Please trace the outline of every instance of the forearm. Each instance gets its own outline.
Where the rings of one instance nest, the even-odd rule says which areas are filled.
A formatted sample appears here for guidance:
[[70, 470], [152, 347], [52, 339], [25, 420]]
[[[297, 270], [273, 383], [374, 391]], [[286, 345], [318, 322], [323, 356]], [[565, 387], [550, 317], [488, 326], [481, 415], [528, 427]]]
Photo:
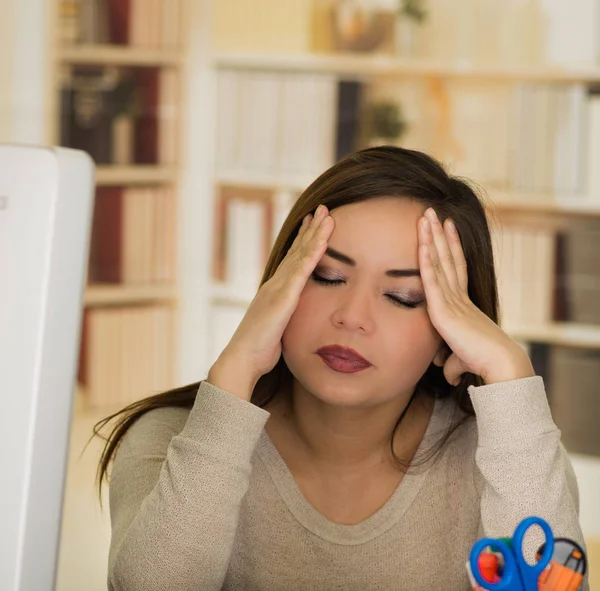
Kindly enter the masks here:
[[[511, 534], [519, 521], [528, 515], [538, 515], [549, 522], [556, 536], [565, 536], [582, 543], [583, 539], [578, 517], [578, 498], [577, 485], [566, 453], [560, 441], [560, 433], [552, 419], [546, 398], [542, 378], [530, 377], [512, 382], [506, 382], [470, 389], [472, 401], [477, 415], [479, 438], [476, 456], [476, 472], [481, 498], [481, 518], [482, 534], [494, 537], [503, 537]], [[541, 541], [539, 537], [531, 536], [526, 550], [531, 557]]]
[[144, 472], [140, 462], [152, 461], [150, 457], [129, 454], [127, 447], [119, 452], [111, 480], [111, 517], [114, 525], [109, 564], [109, 583], [114, 591], [126, 590], [176, 588], [183, 591], [220, 589], [227, 570], [234, 541], [241, 504], [248, 487], [251, 471], [251, 458], [268, 413], [204, 383], [200, 389], [196, 403], [182, 431], [171, 439], [157, 480], [147, 495], [136, 501], [136, 478], [144, 479]]

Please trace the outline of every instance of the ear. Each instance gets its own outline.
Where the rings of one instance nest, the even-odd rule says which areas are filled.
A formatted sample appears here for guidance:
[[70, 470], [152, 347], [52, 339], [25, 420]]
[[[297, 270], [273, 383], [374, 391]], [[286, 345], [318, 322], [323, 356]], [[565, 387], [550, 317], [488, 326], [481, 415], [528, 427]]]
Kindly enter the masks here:
[[449, 356], [450, 356], [451, 352], [449, 348], [445, 342], [442, 342], [435, 355], [432, 361], [433, 364], [439, 367], [443, 367]]

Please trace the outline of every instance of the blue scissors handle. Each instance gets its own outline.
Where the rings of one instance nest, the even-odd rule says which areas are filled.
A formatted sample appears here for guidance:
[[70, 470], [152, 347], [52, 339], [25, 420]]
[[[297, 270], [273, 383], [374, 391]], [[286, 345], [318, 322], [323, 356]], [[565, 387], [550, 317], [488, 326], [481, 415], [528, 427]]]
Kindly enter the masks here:
[[[470, 565], [473, 576], [479, 586], [490, 591], [522, 591], [523, 587], [517, 568], [514, 555], [509, 547], [503, 541], [492, 538], [482, 538], [476, 542], [472, 548], [470, 555]], [[504, 564], [502, 579], [495, 583], [485, 580], [481, 574], [479, 568], [479, 560], [480, 554], [490, 546], [494, 546], [494, 550], [500, 552], [503, 558]]]
[[[484, 538], [475, 542], [470, 555], [470, 567], [476, 581], [481, 587], [490, 591], [537, 591], [539, 576], [549, 563], [554, 551], [554, 537], [551, 529], [546, 521], [538, 517], [528, 517], [518, 525], [512, 539], [512, 549], [500, 540], [489, 538]], [[495, 583], [487, 581], [482, 577], [479, 568], [479, 556], [488, 546], [492, 546], [502, 554], [504, 561], [504, 566], [501, 580]], [[545, 538], [544, 550], [540, 559], [535, 565], [529, 565], [523, 555], [523, 542], [528, 529], [534, 525], [538, 525], [542, 528]]]

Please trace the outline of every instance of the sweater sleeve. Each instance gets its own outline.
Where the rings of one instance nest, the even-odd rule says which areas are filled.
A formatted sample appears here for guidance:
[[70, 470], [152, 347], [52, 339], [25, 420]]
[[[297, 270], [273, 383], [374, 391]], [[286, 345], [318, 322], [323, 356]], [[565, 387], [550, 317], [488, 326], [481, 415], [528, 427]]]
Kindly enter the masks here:
[[[476, 466], [475, 477], [481, 500], [481, 514], [480, 535], [494, 538], [511, 536], [518, 523], [525, 517], [535, 515], [543, 518], [549, 523], [555, 537], [568, 537], [585, 547], [578, 517], [579, 509], [578, 487], [572, 466], [560, 439], [560, 432], [553, 421], [541, 376], [535, 376], [517, 380], [468, 388], [477, 418], [478, 438], [475, 460]], [[529, 561], [533, 561], [537, 549], [543, 541], [543, 535], [538, 527], [525, 537], [524, 552]], [[581, 589], [588, 590], [587, 579]]]
[[268, 417], [268, 412], [202, 381], [193, 408], [189, 413], [181, 409], [161, 409], [152, 411], [141, 417], [129, 430], [121, 442], [113, 466], [110, 483], [110, 503], [112, 534], [109, 558], [108, 588], [112, 591], [124, 591], [176, 589], [180, 591], [220, 590], [228, 568], [241, 504], [249, 483], [252, 455]]

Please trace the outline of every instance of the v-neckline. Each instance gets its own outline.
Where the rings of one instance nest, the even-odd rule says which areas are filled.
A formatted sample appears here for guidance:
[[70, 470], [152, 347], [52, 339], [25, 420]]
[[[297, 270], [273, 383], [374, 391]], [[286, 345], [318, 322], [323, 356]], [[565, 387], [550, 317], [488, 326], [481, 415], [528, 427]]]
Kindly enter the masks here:
[[[411, 505], [421, 488], [429, 470], [429, 466], [417, 469], [414, 473], [408, 472], [402, 479], [384, 505], [368, 518], [355, 525], [346, 525], [333, 522], [320, 513], [306, 498], [284, 460], [266, 431], [264, 429], [258, 442], [257, 451], [258, 457], [262, 460], [276, 488], [289, 510], [301, 525], [314, 534], [329, 542], [342, 545], [354, 545], [364, 543], [373, 539], [391, 528], [401, 518]], [[436, 400], [426, 431], [415, 455], [415, 461], [420, 458], [447, 428], [451, 417], [444, 400]]]

